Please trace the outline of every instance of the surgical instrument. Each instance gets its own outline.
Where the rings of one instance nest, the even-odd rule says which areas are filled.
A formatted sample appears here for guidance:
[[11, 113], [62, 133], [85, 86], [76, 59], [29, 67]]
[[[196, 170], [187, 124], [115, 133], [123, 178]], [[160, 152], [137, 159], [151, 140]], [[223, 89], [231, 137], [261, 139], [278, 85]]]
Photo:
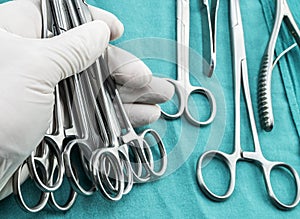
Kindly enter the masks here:
[[[236, 177], [236, 166], [238, 161], [247, 161], [252, 162], [260, 166], [262, 170], [268, 194], [271, 200], [275, 206], [281, 209], [290, 209], [295, 207], [299, 203], [300, 197], [299, 183], [300, 183], [297, 171], [292, 167], [286, 163], [269, 161], [263, 156], [260, 145], [253, 111], [248, 78], [247, 65], [241, 14], [240, 13], [240, 7], [239, 0], [230, 0], [230, 12], [231, 26], [232, 48], [234, 60], [233, 62], [234, 78], [235, 95], [234, 93], [235, 103], [235, 144], [233, 153], [230, 154], [215, 150], [211, 150], [204, 153], [199, 158], [197, 166], [197, 179], [200, 187], [204, 194], [209, 198], [216, 201], [222, 201], [230, 197], [234, 190]], [[226, 164], [230, 173], [230, 183], [226, 192], [224, 195], [218, 195], [211, 191], [205, 183], [202, 170], [204, 167], [204, 161], [210, 159], [218, 159]], [[271, 182], [271, 171], [277, 168], [281, 168], [292, 174], [296, 187], [296, 191], [295, 198], [292, 203], [286, 204], [280, 201], [274, 192]], [[243, 151], [241, 146], [240, 137], [241, 128], [240, 113], [241, 101], [240, 103], [241, 93], [241, 86], [242, 84], [248, 113], [254, 146], [254, 152], [247, 151]]]
[[[82, 133], [82, 135], [76, 137], [73, 140], [69, 141], [64, 150], [63, 154], [67, 176], [75, 190], [85, 195], [90, 195], [96, 190], [93, 186], [87, 191], [80, 185], [73, 170], [74, 168], [71, 161], [71, 151], [77, 146], [82, 153], [88, 164], [86, 166], [88, 179], [91, 178], [92, 169], [95, 167], [91, 159], [94, 151], [100, 148], [104, 148], [105, 146], [101, 141], [97, 140], [97, 136], [88, 122], [91, 121], [90, 115], [87, 108], [87, 93], [84, 92], [91, 87], [83, 87], [83, 77], [88, 75], [88, 73], [86, 69], [81, 75], [75, 74], [73, 79], [74, 85], [73, 104], [73, 108], [75, 111], [73, 116], [77, 116], [73, 120], [79, 122]], [[56, 32], [59, 34], [72, 28], [71, 24], [74, 25], [75, 17], [77, 16], [74, 8], [71, 8], [69, 4], [65, 1], [57, 0], [59, 1], [51, 0], [56, 25]], [[113, 187], [118, 190], [116, 197], [106, 197], [108, 198], [117, 200], [121, 198], [123, 194], [124, 185], [123, 182], [123, 173], [121, 164], [117, 153], [110, 153], [108, 159], [106, 155], [105, 158], [106, 162], [109, 162], [109, 165], [102, 165], [100, 172], [105, 168], [111, 168], [102, 172], [107, 173], [111, 173], [111, 171], [118, 171], [114, 175], [116, 181], [119, 188]], [[98, 188], [101, 190], [106, 188], [101, 180], [100, 182], [92, 182], [96, 185], [102, 185]], [[104, 194], [109, 194], [105, 191], [100, 191]], [[72, 78], [68, 81], [72, 83]], [[104, 131], [102, 127], [100, 130]], [[108, 150], [105, 155], [109, 152]]]
[[[148, 129], [139, 134], [135, 132], [123, 107], [122, 102], [114, 81], [107, 66], [108, 56], [106, 51], [94, 64], [85, 70], [60, 82], [55, 90], [55, 103], [53, 119], [49, 135], [45, 136], [44, 140], [32, 154], [14, 174], [14, 191], [22, 208], [31, 212], [36, 212], [42, 210], [48, 202], [54, 209], [64, 211], [69, 209], [76, 200], [77, 194], [90, 195], [99, 190], [105, 198], [116, 201], [120, 199], [131, 190], [134, 182], [145, 182], [162, 176], [166, 170], [167, 164], [167, 154], [161, 138], [154, 130]], [[46, 0], [42, 2], [44, 12], [48, 11], [47, 17], [44, 21], [44, 26], [48, 27], [54, 35], [58, 35], [72, 28], [93, 20], [88, 7], [83, 0]], [[29, 168], [29, 175], [33, 178], [41, 192], [40, 201], [32, 208], [25, 203], [22, 195], [20, 178], [23, 168]], [[62, 183], [62, 177], [65, 173], [71, 188], [67, 201], [63, 206], [56, 202], [54, 193]], [[84, 175], [91, 185], [88, 189], [81, 182], [80, 175]], [[73, 162], [73, 151], [78, 152], [79, 161]], [[158, 154], [160, 160], [156, 161], [153, 157]], [[121, 119], [125, 127], [119, 126]], [[159, 154], [155, 150], [153, 145], [157, 146]], [[147, 140], [150, 135], [154, 141]], [[42, 36], [47, 36], [45, 29]], [[78, 169], [78, 165], [83, 168]], [[157, 167], [156, 163], [161, 165]]]
[[[210, 52], [208, 53], [210, 56], [208, 62], [209, 60], [209, 67], [208, 72], [206, 69], [205, 72], [209, 78], [210, 77], [211, 77], [215, 69], [216, 65], [216, 46], [217, 22], [217, 17], [219, 5], [219, 0], [211, 0], [211, 5], [209, 0], [203, 0], [202, 2], [205, 8], [206, 21], [208, 26], [209, 40], [209, 47]], [[204, 43], [205, 45], [205, 41], [202, 46], [205, 47]], [[203, 41], [204, 39], [206, 37], [203, 37]], [[203, 51], [206, 53], [208, 51]]]
[[[58, 85], [55, 90], [55, 104], [53, 114], [54, 112], [53, 118], [57, 121], [53, 122], [54, 129], [50, 134], [46, 135], [38, 147], [18, 169], [13, 176], [13, 191], [18, 202], [23, 209], [29, 212], [36, 212], [41, 211], [48, 202], [53, 209], [61, 211], [66, 211], [72, 207], [77, 197], [77, 193], [71, 188], [68, 199], [64, 204], [57, 203], [55, 198], [54, 193], [61, 185], [63, 180], [64, 168], [61, 155], [62, 145], [64, 137], [65, 137], [62, 128], [62, 123], [60, 101], [58, 87]], [[24, 199], [21, 187], [20, 177], [24, 167], [27, 167], [30, 176], [41, 191], [41, 195], [38, 202], [33, 206], [29, 206]], [[56, 181], [54, 181], [56, 175]]]
[[[145, 182], [149, 180], [162, 175], [166, 169], [166, 151], [158, 134], [153, 130], [145, 130], [141, 135], [137, 135], [131, 125], [122, 105], [118, 92], [114, 86], [114, 82], [112, 81], [108, 84], [102, 77], [106, 78], [107, 81], [112, 79], [108, 72], [108, 69], [105, 69], [106, 63], [102, 60], [101, 56], [94, 66], [96, 68], [95, 75], [99, 91], [98, 95], [101, 95], [97, 99], [100, 103], [104, 121], [110, 138], [109, 147], [101, 147], [92, 152], [90, 163], [90, 170], [93, 173], [94, 181], [106, 198], [113, 200], [119, 200], [122, 196], [124, 186], [123, 171], [120, 163], [124, 164], [126, 174], [130, 180], [132, 172], [136, 179], [141, 182]], [[70, 20], [74, 27], [91, 20], [88, 7], [83, 1], [73, 1], [67, 0], [66, 2], [70, 16]], [[103, 171], [104, 170], [96, 171], [99, 165], [104, 164], [104, 162], [97, 160], [102, 159], [104, 154], [104, 158], [108, 156], [110, 161], [115, 161], [110, 163], [111, 167], [117, 172], [114, 176], [116, 180], [116, 185], [120, 185], [119, 190], [114, 192], [116, 189], [111, 186], [111, 183], [103, 184], [101, 179]], [[157, 142], [161, 155], [161, 168], [158, 172], [154, 171], [154, 167], [152, 159], [152, 153], [150, 147], [145, 139], [146, 134], [151, 134]], [[130, 163], [129, 156], [125, 154], [124, 149], [129, 147], [130, 146], [138, 161], [138, 166], [143, 166], [146, 172], [145, 178], [141, 178], [141, 171], [134, 172], [134, 168], [128, 169], [129, 165], [126, 163]], [[118, 138], [114, 132], [118, 129], [122, 129], [114, 123], [116, 115], [116, 112], [110, 111], [114, 107], [118, 107], [117, 111], [121, 113], [121, 117], [126, 125], [124, 128], [125, 132], [120, 136], [121, 142], [118, 142]], [[78, 77], [80, 78], [89, 75], [89, 69]], [[64, 153], [64, 158], [67, 158], [69, 153], [66, 149]], [[123, 162], [118, 159], [118, 155], [126, 159]], [[128, 185], [128, 189], [133, 184], [129, 180]], [[76, 140], [74, 143], [70, 143], [66, 148], [76, 143]], [[109, 104], [109, 99], [116, 104]], [[107, 87], [102, 87], [104, 82]], [[66, 169], [71, 165], [66, 164]], [[104, 173], [110, 173], [107, 169]], [[67, 175], [71, 172], [68, 170]], [[68, 161], [69, 159], [64, 159]]]
[[[144, 182], [154, 178], [160, 177], [165, 171], [167, 166], [167, 162], [166, 151], [163, 143], [160, 137], [157, 132], [152, 129], [148, 129], [144, 130], [141, 134], [137, 134], [133, 128], [126, 113], [124, 108], [118, 91], [112, 77], [111, 76], [107, 64], [108, 60], [108, 55], [106, 55], [104, 60], [102, 56], [99, 59], [99, 65], [101, 69], [97, 71], [103, 73], [98, 75], [99, 85], [99, 95], [101, 95], [100, 101], [105, 101], [106, 99], [104, 95], [102, 94], [102, 90], [107, 92], [107, 96], [108, 98], [107, 102], [111, 102], [111, 104], [103, 103], [102, 109], [106, 109], [106, 116], [112, 114], [116, 116], [116, 113], [119, 112], [120, 119], [121, 119], [124, 125], [123, 129], [122, 131], [120, 126], [112, 123], [108, 126], [115, 130], [119, 130], [121, 142], [123, 145], [127, 145], [133, 152], [139, 161], [138, 166], [143, 166], [146, 173], [147, 178], [141, 178], [140, 173], [133, 172], [135, 179], [140, 182]], [[148, 136], [151, 135], [155, 140], [159, 150], [160, 156], [160, 167], [158, 171], [154, 170], [153, 156], [148, 142], [146, 136]], [[86, 4], [82, 1], [73, 1], [75, 3], [75, 8], [77, 8], [80, 19], [80, 24], [87, 23], [85, 22], [91, 21], [91, 16], [89, 16], [89, 10]], [[108, 123], [116, 119], [109, 118], [105, 120]], [[115, 108], [115, 112], [111, 112], [111, 108]], [[69, 0], [68, 1], [70, 5], [73, 2]], [[104, 82], [105, 87], [101, 87]]]
[[[179, 98], [179, 105], [177, 113], [172, 114], [162, 111], [163, 116], [167, 119], [176, 119], [184, 114], [190, 123], [197, 126], [206, 125], [210, 124], [213, 121], [216, 114], [216, 102], [214, 97], [212, 93], [207, 89], [199, 86], [195, 86], [191, 85], [189, 77], [189, 39], [190, 17], [190, 7], [189, 0], [178, 0], [177, 3], [177, 80], [169, 79], [167, 80], [174, 85]], [[189, 110], [189, 105], [188, 100], [191, 95], [196, 93], [204, 96], [209, 101], [210, 109], [210, 115], [206, 121], [202, 121], [195, 119]]]
[[[295, 39], [296, 43], [300, 46], [300, 31], [294, 19], [286, 0], [276, 0], [276, 16], [271, 36], [263, 57], [262, 60], [259, 76], [258, 87], [258, 103], [260, 120], [262, 128], [266, 131], [272, 131], [274, 124], [274, 119], [272, 107], [271, 87], [271, 83], [272, 71], [277, 61], [273, 62], [274, 56], [274, 51], [280, 28], [283, 21], [284, 21], [290, 32]], [[291, 47], [284, 51], [279, 57], [288, 52]]]
[[[154, 179], [159, 177], [163, 175], [166, 170], [167, 166], [167, 153], [161, 138], [155, 130], [151, 129], [145, 129], [142, 133], [138, 134], [136, 133], [131, 124], [123, 106], [121, 99], [116, 86], [109, 72], [110, 71], [102, 71], [107, 74], [103, 76], [106, 78], [105, 84], [111, 99], [114, 104], [116, 111], [120, 112], [120, 116], [123, 122], [125, 131], [121, 134], [121, 138], [124, 143], [127, 144], [140, 160], [141, 164], [144, 168], [147, 174], [146, 179]], [[160, 157], [160, 166], [159, 170], [155, 170], [152, 152], [150, 147], [150, 143], [147, 142], [147, 135], [149, 138], [150, 134], [155, 140], [155, 144], [158, 146]], [[135, 179], [141, 182], [146, 181], [142, 178], [133, 171]], [[100, 59], [101, 66], [105, 66], [105, 61]], [[107, 54], [105, 57], [108, 58]]]
[[[72, 83], [74, 78], [70, 78], [60, 83], [60, 85], [56, 87], [55, 98], [55, 105], [53, 119], [54, 127], [51, 135], [45, 137], [37, 151], [42, 151], [38, 153], [33, 153], [14, 175], [14, 191], [18, 201], [23, 209], [32, 212], [36, 212], [42, 210], [48, 202], [55, 209], [64, 211], [69, 209], [73, 204], [78, 194], [74, 190], [81, 192], [81, 194], [88, 195], [92, 194], [95, 190], [94, 185], [89, 191], [80, 186], [77, 172], [72, 171], [75, 167], [71, 164], [70, 157], [64, 157], [65, 164], [68, 160], [70, 162], [66, 164], [67, 175], [71, 172], [73, 178], [69, 177], [69, 181], [72, 187], [69, 199], [62, 207], [55, 200], [53, 192], [58, 189], [62, 181], [61, 173], [64, 171], [64, 166], [61, 161], [61, 151], [64, 146], [70, 139], [69, 145], [74, 142], [74, 145], [78, 145], [86, 154], [90, 146], [85, 145], [92, 142], [84, 142], [84, 138], [82, 141], [76, 139], [83, 137], [87, 137], [87, 132], [88, 128], [86, 119], [87, 119], [83, 106], [88, 104], [80, 105], [83, 101], [79, 83], [77, 84]], [[25, 163], [29, 168], [29, 173], [41, 190], [42, 194], [38, 203], [34, 206], [28, 206], [23, 199], [20, 182], [20, 174]], [[52, 7], [52, 14], [56, 16], [56, 29], [54, 29], [53, 33], [59, 32], [67, 27], [68, 21], [63, 19], [64, 17], [63, 11], [65, 9], [62, 1], [51, 1], [50, 3]], [[69, 121], [66, 128], [66, 123], [63, 131], [62, 129], [60, 101], [59, 95], [60, 91], [65, 97], [63, 101], [67, 112]], [[55, 156], [58, 161], [56, 166], [53, 162], [55, 161], [51, 151], [44, 153], [44, 148], [47, 144], [55, 153]], [[55, 172], [57, 169], [59, 174], [58, 173], [57, 183], [53, 184]], [[76, 92], [71, 97], [72, 89]], [[48, 158], [51, 162], [45, 162]], [[41, 180], [38, 172], [42, 175]], [[38, 161], [38, 166], [34, 164]], [[79, 129], [82, 125], [84, 128]], [[94, 132], [92, 136], [96, 136]], [[68, 89], [74, 87], [70, 90]]]
[[[56, 202], [54, 193], [62, 184], [65, 171], [62, 159], [63, 142], [65, 139], [63, 119], [63, 111], [60, 97], [59, 86], [56, 86], [54, 93], [55, 99], [51, 126], [48, 133], [37, 148], [18, 169], [13, 176], [13, 191], [18, 202], [23, 209], [30, 212], [37, 212], [43, 209], [48, 202], [55, 210], [65, 211], [71, 208], [75, 201], [78, 194], [71, 188], [68, 200], [62, 205]], [[20, 175], [25, 165], [28, 169], [29, 175], [34, 181], [37, 187], [41, 190], [42, 194], [39, 201], [35, 206], [29, 206], [24, 200], [21, 188]], [[43, 38], [47, 37], [46, 31], [47, 25], [44, 24]], [[42, 1], [42, 5], [46, 7], [46, 1]], [[44, 13], [44, 17], [48, 17]], [[47, 12], [45, 9], [43, 13]]]

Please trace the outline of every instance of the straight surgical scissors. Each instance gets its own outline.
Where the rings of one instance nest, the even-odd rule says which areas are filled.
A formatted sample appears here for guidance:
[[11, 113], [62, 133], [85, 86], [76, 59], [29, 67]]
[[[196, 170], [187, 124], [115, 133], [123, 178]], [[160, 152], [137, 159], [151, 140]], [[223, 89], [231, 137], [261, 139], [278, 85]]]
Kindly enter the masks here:
[[[189, 0], [177, 0], [177, 80], [168, 79], [169, 82], [173, 84], [178, 95], [179, 101], [179, 107], [177, 113], [172, 114], [162, 111], [163, 116], [167, 119], [176, 119], [184, 114], [191, 124], [198, 126], [201, 125], [206, 125], [210, 124], [213, 120], [216, 114], [216, 104], [215, 99], [212, 93], [207, 89], [202, 87], [196, 86], [191, 85], [189, 77], [189, 39], [190, 17], [190, 5]], [[189, 110], [188, 105], [189, 107], [188, 100], [191, 95], [196, 93], [200, 94], [208, 99], [210, 106], [210, 114], [209, 118], [205, 121], [200, 121], [194, 118]]]
[[[293, 37], [294, 37], [299, 47], [300, 45], [300, 31], [297, 25], [289, 8], [288, 4], [286, 0], [276, 0], [276, 16], [274, 24], [273, 29], [269, 42], [262, 60], [258, 83], [258, 103], [260, 120], [262, 127], [265, 131], [272, 131], [274, 124], [274, 119], [272, 107], [271, 88], [271, 84], [272, 70], [277, 61], [273, 62], [274, 56], [274, 51], [280, 28], [283, 21], [284, 21]], [[291, 47], [290, 47], [278, 56], [279, 59], [282, 56], [295, 46], [297, 45], [295, 44]]]
[[[198, 161], [197, 168], [197, 177], [200, 188], [208, 198], [217, 201], [222, 201], [228, 198], [233, 192], [235, 186], [236, 170], [236, 165], [239, 160], [253, 162], [261, 167], [269, 196], [276, 207], [283, 209], [289, 209], [295, 207], [299, 202], [300, 198], [299, 181], [299, 177], [295, 169], [286, 163], [269, 161], [263, 156], [260, 145], [253, 111], [249, 87], [244, 38], [239, 0], [230, 0], [230, 8], [232, 47], [234, 59], [234, 67], [235, 103], [235, 141], [234, 152], [230, 154], [215, 150], [208, 151], [201, 155]], [[215, 158], [226, 163], [230, 171], [230, 183], [227, 192], [223, 195], [218, 195], [212, 192], [207, 186], [203, 178], [202, 169], [204, 165], [204, 160], [210, 159]], [[271, 171], [279, 167], [286, 170], [292, 174], [296, 185], [296, 196], [292, 203], [288, 204], [282, 203], [276, 196], [273, 190], [270, 177], [271, 177]], [[241, 127], [240, 116], [240, 102], [241, 84], [243, 84], [244, 95], [246, 100], [247, 109], [250, 122], [254, 146], [254, 152], [247, 151], [243, 151], [241, 147], [240, 136]]]

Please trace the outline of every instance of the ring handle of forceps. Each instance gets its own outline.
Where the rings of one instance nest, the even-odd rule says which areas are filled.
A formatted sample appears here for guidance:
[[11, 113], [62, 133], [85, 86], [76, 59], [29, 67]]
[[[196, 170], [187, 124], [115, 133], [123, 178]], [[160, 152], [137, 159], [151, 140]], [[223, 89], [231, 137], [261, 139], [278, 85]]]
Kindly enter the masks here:
[[[133, 172], [130, 161], [127, 155], [129, 154], [124, 151], [119, 149], [119, 156], [123, 166], [124, 171], [125, 169], [124, 178], [124, 182], [127, 182], [125, 183], [124, 184], [124, 188], [123, 195], [125, 195], [129, 193], [132, 190], [134, 182], [133, 176]], [[123, 148], [123, 146], [120, 146], [120, 148]], [[126, 144], [125, 147], [128, 147]]]
[[[233, 192], [235, 187], [236, 173], [236, 165], [238, 158], [239, 153], [228, 154], [221, 151], [213, 150], [204, 153], [200, 156], [199, 161], [198, 159], [196, 174], [197, 172], [197, 180], [200, 188], [205, 195], [209, 198], [214, 201], [223, 201], [230, 197]], [[211, 191], [206, 184], [203, 176], [202, 169], [204, 166], [204, 161], [210, 159], [217, 159], [226, 164], [230, 172], [230, 182], [226, 192], [224, 195], [218, 195]]]
[[88, 150], [90, 150], [88, 145], [85, 144], [85, 143], [75, 139], [75, 140], [70, 141], [66, 147], [65, 148], [63, 154], [63, 158], [65, 166], [65, 169], [66, 175], [69, 181], [72, 188], [73, 189], [80, 194], [87, 196], [88, 196], [92, 195], [95, 191], [96, 189], [94, 185], [90, 188], [87, 190], [83, 188], [80, 184], [78, 176], [76, 169], [72, 166], [71, 157], [71, 153], [72, 151], [76, 146], [80, 148], [84, 147]]
[[[260, 157], [260, 159], [258, 159], [256, 153], [252, 152], [243, 152], [243, 157], [247, 160], [251, 161], [258, 162], [262, 168], [265, 182], [265, 185], [270, 198], [274, 205], [278, 208], [282, 210], [286, 210], [291, 209], [297, 206], [300, 200], [300, 183], [299, 176], [297, 172], [294, 168], [287, 164], [282, 162], [275, 162], [266, 160], [264, 157]], [[271, 181], [271, 174], [272, 170], [273, 170], [280, 167], [284, 169], [288, 172], [292, 174], [296, 187], [296, 194], [295, 198], [292, 203], [288, 204], [284, 204], [279, 200], [274, 192]]]
[[[27, 160], [28, 169], [36, 184], [39, 189], [45, 192], [52, 192], [56, 190], [61, 186], [63, 179], [64, 172], [64, 168], [61, 154], [57, 144], [56, 144], [54, 140], [47, 136], [45, 136], [41, 144], [45, 144], [48, 145], [49, 151], [49, 152], [53, 153], [57, 161], [57, 165], [53, 166], [53, 164], [49, 164], [51, 168], [57, 168], [58, 170], [58, 176], [56, 181], [54, 184], [48, 185], [49, 182], [46, 177], [46, 183], [41, 180], [37, 171], [37, 168], [36, 161], [40, 163], [44, 166], [43, 162], [38, 159], [40, 158], [36, 157], [35, 156], [33, 151], [32, 153]], [[50, 177], [54, 177], [52, 173], [50, 173]], [[49, 154], [49, 159], [51, 158]], [[44, 145], [39, 145], [42, 146]], [[52, 163], [54, 162], [53, 160]]]
[[[107, 148], [100, 148], [94, 151], [91, 157], [91, 166], [93, 181], [104, 197], [109, 200], [116, 201], [120, 200], [122, 197], [124, 193], [124, 179], [123, 166], [119, 160], [118, 149], [114, 147], [109, 147]], [[111, 171], [107, 171], [102, 168], [106, 166], [107, 166], [106, 160], [110, 161], [110, 165], [109, 168], [112, 168], [115, 179], [118, 183], [118, 188], [113, 189], [113, 192], [110, 183], [109, 185], [105, 185], [102, 180], [102, 178], [106, 179], [108, 177], [107, 174], [110, 174]], [[98, 169], [101, 168], [100, 170]]]
[[[166, 80], [173, 84], [175, 88], [175, 92], [177, 93], [179, 100], [179, 107], [177, 113], [173, 114], [166, 113], [166, 112], [162, 110], [161, 112], [164, 118], [169, 119], [177, 119], [185, 113], [186, 117], [190, 123], [196, 126], [204, 126], [210, 124], [214, 119], [216, 115], [216, 102], [214, 97], [212, 93], [207, 89], [202, 87], [190, 86], [190, 89], [185, 89], [183, 86], [182, 82], [176, 80], [170, 79]], [[190, 112], [188, 106], [188, 100], [192, 93], [199, 93], [197, 94], [202, 95], [209, 101], [210, 109], [210, 114], [209, 118], [205, 121], [200, 121], [194, 118]]]
[[[131, 147], [139, 158], [142, 166], [144, 166], [144, 167], [146, 171], [146, 176], [144, 177], [139, 176], [133, 171], [134, 178], [139, 182], [144, 182], [161, 177], [165, 172], [167, 167], [167, 153], [162, 140], [159, 135], [155, 130], [151, 129], [147, 129], [140, 134], [139, 133], [139, 138], [142, 139], [142, 143], [137, 139], [134, 141], [132, 141], [132, 145]], [[146, 139], [146, 135], [150, 135], [154, 138], [159, 150], [160, 156], [160, 162], [161, 162], [159, 170], [155, 171], [155, 169], [152, 152], [149, 144]], [[151, 157], [150, 162], [147, 157]], [[134, 143], [137, 142], [137, 145]]]
[[[35, 213], [40, 211], [44, 209], [48, 202], [48, 200], [50, 205], [54, 210], [61, 211], [66, 211], [70, 209], [73, 205], [74, 204], [77, 197], [77, 193], [73, 190], [71, 188], [71, 190], [68, 200], [65, 204], [61, 205], [57, 203], [54, 196], [54, 192], [45, 192], [41, 190], [41, 195], [39, 201], [35, 206], [31, 207], [28, 206], [25, 201], [22, 194], [21, 187], [20, 176], [22, 171], [25, 164], [28, 165], [26, 164], [28, 163], [24, 162], [13, 175], [13, 192], [17, 201], [20, 205], [22, 209], [28, 212]], [[46, 174], [46, 170], [44, 169], [42, 173], [45, 175]]]
[[[13, 177], [13, 192], [17, 201], [23, 210], [27, 211], [28, 212], [35, 213], [41, 211], [46, 205], [49, 199], [50, 192], [47, 192], [41, 191], [41, 195], [39, 199], [39, 201], [35, 206], [31, 207], [28, 206], [25, 201], [21, 190], [21, 181], [20, 183], [21, 173], [22, 171], [24, 166], [27, 165], [26, 160], [17, 170], [14, 174]], [[46, 177], [46, 170], [45, 169], [41, 173], [45, 175], [44, 177]]]
[[[291, 209], [297, 206], [299, 202], [300, 198], [300, 191], [299, 189], [300, 183], [298, 174], [294, 168], [287, 164], [285, 163], [279, 162], [274, 165], [267, 167], [263, 166], [264, 170], [264, 176], [267, 190], [272, 202], [273, 202], [276, 207], [280, 209], [285, 210]], [[285, 204], [279, 200], [273, 190], [270, 177], [271, 170], [277, 167], [281, 167], [286, 169], [291, 173], [292, 173], [296, 186], [296, 194], [295, 198], [291, 204]]]
[[78, 195], [78, 194], [75, 190], [71, 188], [71, 189], [68, 200], [62, 205], [58, 204], [54, 196], [54, 192], [50, 192], [49, 202], [48, 202], [52, 209], [53, 209], [57, 211], [68, 211], [74, 204]]
[[146, 139], [146, 135], [150, 135], [154, 138], [159, 150], [160, 155], [161, 165], [160, 169], [157, 171], [154, 170], [154, 162], [152, 165], [149, 163], [147, 163], [147, 158], [144, 150], [141, 150], [142, 154], [141, 160], [143, 163], [143, 159], [145, 161], [146, 167], [147, 172], [150, 174], [150, 177], [158, 178], [162, 176], [166, 170], [167, 166], [167, 153], [165, 147], [161, 138], [157, 132], [155, 130], [151, 129], [147, 129], [140, 134], [140, 135], [142, 138], [144, 143], [143, 148], [144, 149], [144, 145], [148, 146], [146, 147], [149, 151], [147, 152], [152, 154], [151, 147], [147, 141]]
[[[70, 184], [69, 184], [71, 188], [70, 187], [70, 192], [67, 200], [64, 204], [60, 204], [56, 201], [54, 193], [56, 192], [50, 192], [50, 194], [49, 198], [48, 203], [52, 209], [54, 209], [56, 211], [62, 211], [60, 212], [68, 211], [74, 204], [78, 195], [78, 193], [72, 188]], [[49, 178], [52, 179], [54, 178]], [[58, 192], [59, 194], [59, 191]]]

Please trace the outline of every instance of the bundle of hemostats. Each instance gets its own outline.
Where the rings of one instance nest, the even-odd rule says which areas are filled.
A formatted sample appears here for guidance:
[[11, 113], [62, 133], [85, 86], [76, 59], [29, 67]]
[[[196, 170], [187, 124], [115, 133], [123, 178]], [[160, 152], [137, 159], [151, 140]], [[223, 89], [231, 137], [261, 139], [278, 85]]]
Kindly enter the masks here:
[[[146, 182], [157, 178], [163, 175], [166, 169], [167, 161], [166, 152], [160, 136], [154, 130], [149, 129], [140, 134], [135, 132], [127, 116], [114, 81], [109, 72], [107, 64], [107, 50], [94, 64], [84, 71], [64, 80], [55, 89], [55, 104], [51, 128], [39, 146], [16, 172], [13, 178], [14, 191], [18, 201], [25, 210], [32, 212], [40, 211], [48, 204], [55, 209], [64, 211], [69, 209], [76, 200], [77, 194], [90, 195], [98, 190], [107, 199], [117, 201], [125, 194], [130, 192], [134, 182]], [[48, 12], [44, 19], [54, 35], [58, 35], [72, 28], [92, 20], [88, 6], [81, 0], [48, 0], [43, 2], [43, 7]], [[32, 207], [28, 205], [22, 195], [21, 182], [22, 171], [27, 170], [37, 186], [41, 191], [41, 196], [38, 203]], [[65, 175], [70, 185], [70, 193], [66, 203], [61, 204], [56, 201], [55, 193], [61, 186]], [[150, 146], [158, 146], [154, 148]], [[159, 157], [156, 161], [155, 157]]]

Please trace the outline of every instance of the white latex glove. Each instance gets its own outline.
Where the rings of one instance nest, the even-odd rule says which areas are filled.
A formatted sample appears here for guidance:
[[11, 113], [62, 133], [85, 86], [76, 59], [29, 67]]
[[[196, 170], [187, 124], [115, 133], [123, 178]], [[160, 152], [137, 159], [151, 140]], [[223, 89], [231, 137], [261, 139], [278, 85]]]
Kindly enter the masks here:
[[[17, 0], [0, 5], [0, 141], [0, 200], [7, 196], [12, 191], [10, 178], [17, 168], [30, 154], [40, 142], [48, 129], [51, 119], [54, 100], [53, 89], [59, 81], [86, 68], [95, 61], [108, 45], [109, 40], [117, 38], [123, 33], [123, 25], [113, 14], [90, 6], [94, 21], [71, 30], [59, 36], [48, 39], [40, 39], [42, 27], [40, 4], [39, 0]], [[109, 52], [109, 66], [118, 84], [127, 86], [120, 94], [126, 103], [125, 107], [134, 126], [147, 124], [156, 120], [160, 115], [160, 109], [155, 105], [168, 99], [173, 95], [174, 87], [164, 80], [152, 77], [151, 71], [138, 59], [132, 55], [113, 46]], [[136, 91], [132, 96], [132, 89]], [[129, 105], [133, 102], [139, 103]]]

